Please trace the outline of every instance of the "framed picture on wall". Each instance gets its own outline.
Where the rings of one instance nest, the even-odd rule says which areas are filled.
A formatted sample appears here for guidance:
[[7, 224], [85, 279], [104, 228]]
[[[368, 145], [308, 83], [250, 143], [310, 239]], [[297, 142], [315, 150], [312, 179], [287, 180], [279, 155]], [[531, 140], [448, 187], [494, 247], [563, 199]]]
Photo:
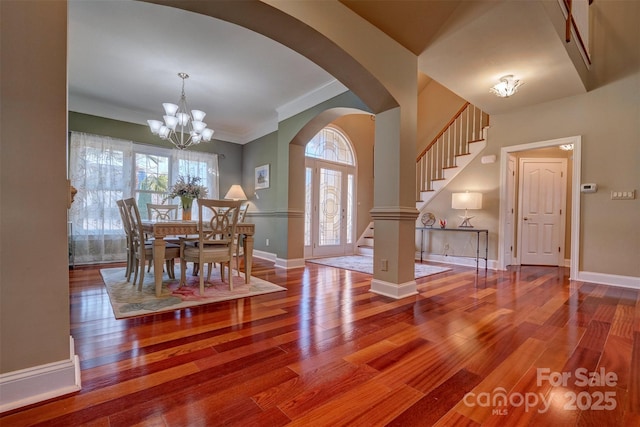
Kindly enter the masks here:
[[269, 163], [255, 168], [255, 189], [262, 189], [269, 188]]

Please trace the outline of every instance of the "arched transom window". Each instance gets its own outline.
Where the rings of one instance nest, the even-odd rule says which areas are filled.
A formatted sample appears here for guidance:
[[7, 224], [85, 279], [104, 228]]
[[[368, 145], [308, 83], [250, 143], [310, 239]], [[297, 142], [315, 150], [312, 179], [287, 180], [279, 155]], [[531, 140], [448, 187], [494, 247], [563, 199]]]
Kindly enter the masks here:
[[348, 165], [355, 166], [354, 156], [350, 145], [347, 138], [338, 129], [331, 127], [325, 127], [310, 140], [306, 146], [305, 153], [306, 156]]

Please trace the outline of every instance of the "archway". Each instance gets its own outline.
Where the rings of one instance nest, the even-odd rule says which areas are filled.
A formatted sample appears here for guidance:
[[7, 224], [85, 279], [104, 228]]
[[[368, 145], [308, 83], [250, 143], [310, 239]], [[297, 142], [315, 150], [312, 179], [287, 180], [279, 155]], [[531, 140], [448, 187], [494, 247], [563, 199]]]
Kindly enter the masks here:
[[[188, 2], [160, 0], [152, 0], [148, 2], [183, 9], [231, 22], [262, 34], [291, 48], [326, 70], [357, 95], [376, 116], [375, 130], [376, 154], [374, 166], [377, 179], [374, 183], [375, 205], [371, 212], [377, 234], [390, 243], [374, 249], [374, 275], [371, 291], [395, 298], [400, 298], [416, 294], [413, 249], [403, 243], [414, 240], [417, 211], [415, 207], [415, 168], [405, 166], [415, 163], [417, 119], [416, 95], [418, 91], [417, 79], [418, 61], [416, 56], [402, 47], [381, 31], [367, 23], [338, 1], [312, 2], [225, 1], [203, 2]], [[277, 216], [284, 216], [278, 227], [286, 226], [291, 240], [291, 226], [300, 220], [290, 203], [291, 181], [285, 183], [284, 176], [290, 177], [289, 163], [283, 157], [277, 171], [284, 173], [277, 181], [282, 184], [277, 191]], [[288, 153], [291, 140], [278, 133], [278, 153]], [[283, 252], [276, 257], [288, 263], [295, 255], [288, 249], [295, 246], [288, 241]], [[338, 18], [352, 29], [348, 34], [331, 24]], [[360, 35], [354, 38], [353, 33]]]

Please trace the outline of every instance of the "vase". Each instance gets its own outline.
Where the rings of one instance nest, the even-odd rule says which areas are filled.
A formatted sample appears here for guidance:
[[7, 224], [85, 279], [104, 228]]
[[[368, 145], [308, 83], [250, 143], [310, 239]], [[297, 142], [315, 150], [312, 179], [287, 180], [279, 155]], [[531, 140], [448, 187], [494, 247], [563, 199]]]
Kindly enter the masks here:
[[181, 196], [182, 214], [182, 220], [191, 220], [191, 216], [193, 200], [195, 200], [191, 197], [183, 196]]

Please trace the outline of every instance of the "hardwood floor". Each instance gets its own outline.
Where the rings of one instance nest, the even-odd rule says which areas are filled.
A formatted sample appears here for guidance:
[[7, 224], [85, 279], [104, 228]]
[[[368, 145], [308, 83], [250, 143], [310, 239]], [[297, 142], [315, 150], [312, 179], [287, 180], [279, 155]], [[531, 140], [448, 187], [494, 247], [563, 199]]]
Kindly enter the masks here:
[[[371, 276], [309, 263], [303, 269], [283, 270], [256, 259], [253, 275], [288, 288], [285, 292], [131, 319], [115, 320], [99, 272], [99, 267], [77, 268], [70, 272], [71, 331], [82, 366], [81, 392], [1, 415], [0, 426], [44, 425], [49, 426], [214, 426], [221, 425], [266, 426], [299, 425], [309, 426], [376, 425], [408, 426], [581, 425], [620, 426], [640, 425], [640, 299], [638, 291], [579, 282], [569, 282], [567, 268], [523, 267], [509, 271], [476, 274], [475, 269], [455, 266], [452, 271], [417, 280], [420, 295], [396, 301], [369, 292]], [[585, 371], [600, 374], [587, 384]]]

